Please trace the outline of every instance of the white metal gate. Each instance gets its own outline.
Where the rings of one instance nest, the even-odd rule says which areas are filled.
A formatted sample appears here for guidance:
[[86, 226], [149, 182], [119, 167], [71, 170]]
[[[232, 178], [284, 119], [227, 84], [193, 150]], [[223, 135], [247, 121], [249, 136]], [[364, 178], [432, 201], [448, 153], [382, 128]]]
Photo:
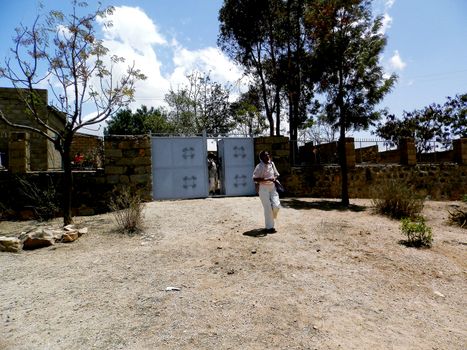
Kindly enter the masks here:
[[152, 162], [153, 184], [153, 199], [160, 199], [202, 198], [208, 196], [208, 179], [206, 157], [207, 159], [207, 145], [205, 137], [152, 137]]
[[218, 141], [217, 145], [218, 149], [218, 154], [221, 165], [221, 177], [222, 193], [229, 196], [234, 196], [251, 195], [255, 194], [255, 188], [252, 179], [252, 175], [254, 168], [254, 147], [253, 138], [225, 138]]

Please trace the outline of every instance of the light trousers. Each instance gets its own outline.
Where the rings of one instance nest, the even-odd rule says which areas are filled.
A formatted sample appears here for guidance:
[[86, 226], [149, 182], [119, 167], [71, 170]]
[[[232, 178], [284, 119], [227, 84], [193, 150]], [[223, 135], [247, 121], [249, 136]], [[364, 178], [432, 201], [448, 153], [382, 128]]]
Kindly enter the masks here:
[[279, 196], [277, 192], [273, 183], [269, 184], [260, 184], [259, 192], [259, 196], [263, 206], [264, 212], [265, 221], [265, 225], [266, 229], [274, 228], [274, 220], [277, 216], [278, 212], [280, 208], [280, 203]]

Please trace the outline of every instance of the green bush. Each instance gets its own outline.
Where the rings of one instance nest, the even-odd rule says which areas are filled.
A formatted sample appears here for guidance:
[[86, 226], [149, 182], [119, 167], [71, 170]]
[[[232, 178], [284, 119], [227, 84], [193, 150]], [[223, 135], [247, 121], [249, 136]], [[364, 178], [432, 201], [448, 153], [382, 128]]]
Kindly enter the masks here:
[[137, 193], [137, 192], [128, 187], [125, 187], [115, 192], [114, 196], [110, 200], [109, 206], [112, 211], [118, 226], [118, 230], [125, 233], [136, 233], [142, 231], [143, 215], [143, 204], [141, 198]]
[[431, 247], [433, 239], [432, 234], [432, 229], [426, 225], [425, 220], [421, 217], [415, 218], [417, 219], [403, 218], [401, 221], [401, 230], [403, 234], [407, 236], [407, 241], [405, 242], [408, 246], [421, 247]]
[[415, 192], [405, 184], [394, 180], [390, 180], [380, 185], [372, 188], [371, 195], [373, 204], [379, 213], [393, 218], [400, 219], [406, 217], [415, 217], [419, 215], [423, 208], [424, 202], [423, 198], [417, 196]]

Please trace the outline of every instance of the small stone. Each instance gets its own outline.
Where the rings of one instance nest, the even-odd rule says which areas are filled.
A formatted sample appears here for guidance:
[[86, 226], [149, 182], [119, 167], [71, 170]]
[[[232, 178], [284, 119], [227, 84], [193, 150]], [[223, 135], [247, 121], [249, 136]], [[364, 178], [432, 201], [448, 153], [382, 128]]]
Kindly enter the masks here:
[[255, 254], [258, 252], [256, 250], [252, 250], [251, 253], [251, 254]]
[[445, 295], [441, 293], [438, 291], [434, 291], [434, 294], [440, 297], [445, 298]]
[[36, 249], [53, 245], [55, 243], [55, 239], [54, 235], [49, 230], [45, 230], [39, 229], [39, 230], [28, 233], [25, 238], [23, 242], [23, 250], [29, 250]]
[[88, 229], [87, 227], [83, 227], [85, 228], [78, 229], [78, 235], [81, 236], [88, 233]]
[[16, 252], [14, 253], [21, 251], [22, 247], [22, 243], [21, 240], [15, 237], [10, 237], [0, 236], [0, 251], [9, 252]]
[[63, 234], [61, 238], [61, 242], [65, 243], [69, 243], [74, 241], [78, 239], [79, 236], [78, 231], [70, 231], [63, 233]]

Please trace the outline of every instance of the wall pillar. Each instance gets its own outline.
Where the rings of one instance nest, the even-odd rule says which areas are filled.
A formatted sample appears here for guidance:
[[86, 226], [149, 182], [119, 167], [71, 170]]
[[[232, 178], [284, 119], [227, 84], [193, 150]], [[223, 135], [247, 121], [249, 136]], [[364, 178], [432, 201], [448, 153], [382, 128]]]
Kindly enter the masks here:
[[9, 149], [9, 164], [8, 168], [11, 173], [27, 173], [30, 169], [30, 137], [29, 133], [25, 132], [10, 132]]
[[467, 138], [463, 138], [459, 139], [453, 140], [454, 160], [456, 163], [461, 164], [467, 164]]
[[345, 138], [345, 145], [346, 159], [347, 167], [350, 168], [354, 168], [356, 165], [356, 156], [355, 151], [354, 138]]
[[106, 136], [104, 142], [105, 161], [104, 170], [107, 184], [117, 186], [121, 185], [128, 186], [138, 192], [143, 200], [152, 200], [152, 170], [151, 139], [149, 135], [142, 136]]
[[416, 149], [414, 139], [410, 138], [403, 138], [400, 142], [399, 148], [400, 158], [400, 164], [405, 165], [409, 165], [409, 166], [418, 164], [417, 163], [416, 154]]

